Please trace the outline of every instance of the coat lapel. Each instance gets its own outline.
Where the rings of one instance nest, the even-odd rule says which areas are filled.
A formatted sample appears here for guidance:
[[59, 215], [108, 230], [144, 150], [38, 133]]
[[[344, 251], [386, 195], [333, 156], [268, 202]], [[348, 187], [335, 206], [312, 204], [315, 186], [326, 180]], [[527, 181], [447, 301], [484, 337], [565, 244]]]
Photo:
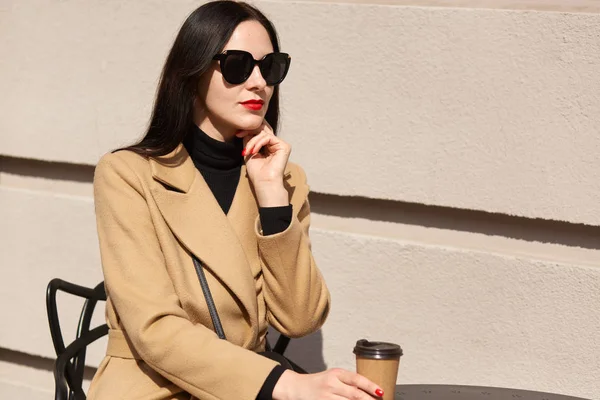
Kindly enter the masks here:
[[227, 216], [231, 226], [239, 239], [251, 267], [252, 276], [255, 277], [261, 272], [261, 268], [256, 239], [254, 233], [255, 227], [255, 223], [259, 213], [252, 186], [247, 175], [246, 166], [243, 164], [239, 183], [234, 198]]
[[[210, 189], [193, 163], [184, 147], [180, 145], [171, 154], [150, 160], [153, 178], [166, 186], [155, 184], [151, 190], [158, 207], [174, 234], [187, 249], [203, 262], [206, 268], [211, 270], [233, 293], [237, 297], [248, 313], [251, 319], [255, 319], [256, 309], [256, 296], [251, 269], [240, 241], [238, 235], [217, 202]], [[240, 182], [242, 189], [247, 184], [243, 167]], [[237, 197], [247, 194], [235, 192], [234, 204]], [[238, 221], [232, 221], [235, 225]]]

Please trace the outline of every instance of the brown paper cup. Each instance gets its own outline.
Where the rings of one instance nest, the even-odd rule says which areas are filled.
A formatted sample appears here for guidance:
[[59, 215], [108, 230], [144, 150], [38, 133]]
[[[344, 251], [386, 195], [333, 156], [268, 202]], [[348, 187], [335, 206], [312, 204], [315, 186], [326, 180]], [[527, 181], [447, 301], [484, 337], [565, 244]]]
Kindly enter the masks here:
[[400, 359], [403, 353], [399, 345], [393, 343], [381, 342], [372, 342], [362, 339], [357, 342], [353, 352], [356, 354], [356, 369], [357, 373], [367, 378], [381, 387], [384, 392], [383, 400], [394, 400], [395, 389]]

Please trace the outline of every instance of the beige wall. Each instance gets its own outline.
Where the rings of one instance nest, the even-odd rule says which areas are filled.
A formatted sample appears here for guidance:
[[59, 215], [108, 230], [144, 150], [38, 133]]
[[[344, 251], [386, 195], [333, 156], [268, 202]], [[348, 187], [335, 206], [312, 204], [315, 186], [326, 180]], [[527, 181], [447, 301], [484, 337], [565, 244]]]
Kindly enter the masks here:
[[[600, 78], [600, 8], [597, 1], [376, 1], [255, 1], [276, 23], [285, 49], [293, 54], [293, 66], [283, 87], [283, 136], [293, 144], [293, 159], [305, 166], [312, 189], [314, 252], [332, 291], [333, 311], [322, 332], [293, 342], [290, 353], [312, 369], [336, 366], [353, 368], [351, 349], [356, 338], [394, 340], [405, 348], [399, 383], [448, 383], [513, 387], [600, 398], [600, 260], [600, 174]], [[0, 332], [0, 398], [44, 399], [52, 392], [51, 361], [53, 354], [44, 307], [44, 287], [53, 276], [90, 286], [101, 280], [91, 192], [93, 165], [104, 152], [138, 138], [147, 120], [161, 64], [178, 27], [198, 1], [78, 2], [7, 0], [0, 5], [0, 255], [0, 314], [6, 322]], [[73, 332], [78, 303], [60, 300]], [[102, 342], [89, 355], [90, 366], [97, 365], [103, 353]]]

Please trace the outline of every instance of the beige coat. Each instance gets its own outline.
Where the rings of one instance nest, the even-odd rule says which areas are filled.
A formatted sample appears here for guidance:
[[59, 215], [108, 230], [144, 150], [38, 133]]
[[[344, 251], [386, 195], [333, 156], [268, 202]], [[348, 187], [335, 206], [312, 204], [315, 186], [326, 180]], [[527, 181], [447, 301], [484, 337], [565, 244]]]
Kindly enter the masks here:
[[[181, 144], [173, 153], [157, 159], [148, 159], [125, 150], [103, 156], [96, 169], [94, 183], [96, 214], [102, 263], [107, 293], [106, 316], [110, 329], [107, 353], [92, 382], [88, 396], [89, 400], [152, 399], [253, 400], [276, 363], [255, 353], [263, 349], [268, 325], [291, 337], [299, 337], [315, 331], [322, 325], [328, 313], [330, 303], [329, 292], [311, 254], [309, 235], [310, 212], [307, 197], [309, 191], [303, 170], [290, 162], [286, 170], [285, 183], [293, 209], [293, 219], [286, 231], [262, 237], [256, 199], [244, 165], [229, 214], [225, 215], [183, 146]], [[216, 337], [190, 253], [203, 261], [207, 278], [227, 337], [227, 342]]]

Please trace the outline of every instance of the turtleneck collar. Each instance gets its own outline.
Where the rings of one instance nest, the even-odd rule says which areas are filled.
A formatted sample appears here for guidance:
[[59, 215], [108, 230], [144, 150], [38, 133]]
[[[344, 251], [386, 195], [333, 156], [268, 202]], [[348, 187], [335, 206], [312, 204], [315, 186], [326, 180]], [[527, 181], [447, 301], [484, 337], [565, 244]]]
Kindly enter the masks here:
[[245, 160], [241, 154], [243, 149], [243, 139], [235, 137], [233, 141], [229, 142], [221, 142], [209, 136], [197, 126], [194, 123], [183, 143], [195, 164], [198, 168], [200, 167], [226, 171], [239, 168]]

